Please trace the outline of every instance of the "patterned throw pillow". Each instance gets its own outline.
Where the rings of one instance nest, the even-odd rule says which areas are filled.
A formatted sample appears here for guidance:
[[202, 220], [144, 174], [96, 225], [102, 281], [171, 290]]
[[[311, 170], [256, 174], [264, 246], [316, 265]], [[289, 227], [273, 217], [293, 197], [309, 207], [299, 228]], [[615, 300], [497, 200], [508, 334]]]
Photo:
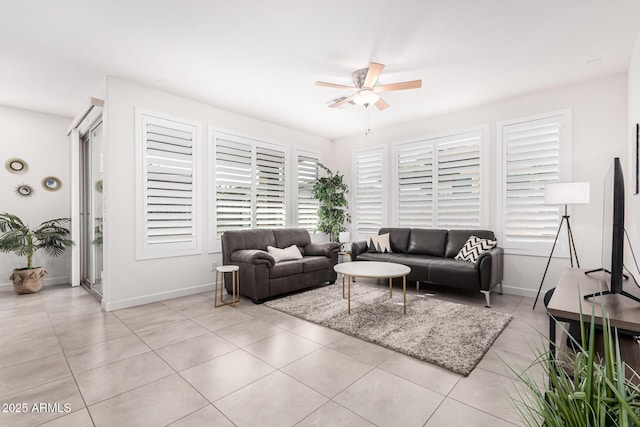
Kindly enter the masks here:
[[389, 233], [376, 236], [370, 236], [368, 243], [368, 252], [373, 253], [393, 253], [390, 246]]
[[497, 245], [497, 241], [495, 240], [481, 239], [476, 236], [472, 235], [463, 246], [455, 257], [456, 260], [461, 260], [468, 261], [474, 263], [477, 261], [481, 254], [488, 251]]

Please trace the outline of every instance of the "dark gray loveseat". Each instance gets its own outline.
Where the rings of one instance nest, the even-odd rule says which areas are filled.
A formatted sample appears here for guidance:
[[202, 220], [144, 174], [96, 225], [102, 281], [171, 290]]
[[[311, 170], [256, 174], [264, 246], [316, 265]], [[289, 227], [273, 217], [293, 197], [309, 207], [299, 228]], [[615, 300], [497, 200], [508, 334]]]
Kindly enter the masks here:
[[[249, 230], [226, 231], [221, 237], [223, 265], [239, 265], [240, 294], [249, 298], [255, 303], [259, 303], [268, 298], [314, 286], [327, 282], [334, 283], [337, 275], [333, 268], [337, 264], [339, 247], [338, 243], [312, 243], [308, 231], [304, 229], [253, 229]], [[283, 249], [295, 244], [303, 255], [302, 259], [287, 261], [276, 263], [274, 258], [267, 252], [267, 245]], [[225, 284], [227, 291], [231, 291], [230, 273], [226, 275]]]
[[484, 294], [486, 299], [486, 305], [490, 307], [490, 292], [496, 285], [500, 285], [500, 293], [502, 293], [503, 267], [503, 248], [496, 247], [481, 255], [475, 264], [467, 261], [461, 261], [453, 259], [472, 234], [483, 239], [495, 239], [494, 232], [486, 230], [455, 230], [404, 228], [380, 228], [378, 235], [389, 233], [390, 243], [392, 253], [373, 253], [367, 252], [367, 242], [353, 242], [352, 247], [352, 261], [378, 261], [399, 263], [411, 267], [411, 272], [407, 278], [419, 282], [478, 290]]

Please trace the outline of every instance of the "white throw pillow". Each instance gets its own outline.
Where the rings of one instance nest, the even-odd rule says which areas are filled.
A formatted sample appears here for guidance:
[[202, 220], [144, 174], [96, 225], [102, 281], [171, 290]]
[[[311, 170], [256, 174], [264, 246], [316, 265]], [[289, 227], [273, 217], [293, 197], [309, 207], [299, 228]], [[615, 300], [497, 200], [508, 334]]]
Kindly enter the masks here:
[[284, 249], [277, 248], [270, 246], [267, 247], [267, 251], [270, 255], [274, 257], [276, 263], [289, 260], [301, 259], [303, 257], [300, 251], [296, 245], [292, 245]]
[[463, 246], [455, 257], [456, 260], [461, 260], [468, 261], [474, 263], [477, 261], [481, 254], [488, 251], [497, 245], [497, 241], [495, 240], [481, 239], [476, 236], [472, 235]]
[[393, 253], [390, 246], [389, 233], [376, 236], [370, 236], [368, 243], [368, 252], [375, 253]]

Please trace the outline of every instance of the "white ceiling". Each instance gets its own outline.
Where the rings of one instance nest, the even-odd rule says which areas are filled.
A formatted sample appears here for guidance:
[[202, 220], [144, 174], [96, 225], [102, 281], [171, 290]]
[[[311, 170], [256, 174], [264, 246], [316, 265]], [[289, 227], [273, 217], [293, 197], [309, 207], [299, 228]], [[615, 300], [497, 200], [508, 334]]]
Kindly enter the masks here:
[[351, 85], [351, 73], [373, 61], [387, 65], [378, 84], [423, 79], [422, 89], [383, 94], [391, 107], [383, 111], [371, 110], [372, 129], [460, 110], [546, 88], [625, 71], [640, 24], [640, 2], [636, 0], [386, 0], [56, 0], [0, 0], [0, 104], [73, 117], [106, 75], [127, 79], [242, 114], [332, 139], [364, 131], [365, 108], [349, 104], [336, 110], [326, 107], [332, 99], [345, 95], [344, 91], [314, 86], [316, 79]]

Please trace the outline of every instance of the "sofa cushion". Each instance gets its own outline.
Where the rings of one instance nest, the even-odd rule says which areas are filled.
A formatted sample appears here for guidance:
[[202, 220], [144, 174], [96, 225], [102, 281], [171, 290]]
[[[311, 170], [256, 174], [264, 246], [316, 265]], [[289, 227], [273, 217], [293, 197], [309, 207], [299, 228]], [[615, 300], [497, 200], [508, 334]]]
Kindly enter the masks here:
[[373, 253], [392, 253], [389, 238], [389, 233], [385, 233], [387, 234], [383, 234], [376, 236], [370, 236], [368, 242], [368, 252]]
[[267, 249], [268, 254], [272, 256], [276, 263], [289, 260], [295, 260], [300, 259], [303, 257], [300, 251], [296, 245], [292, 245], [284, 249], [276, 248], [272, 246], [268, 246]]
[[423, 229], [415, 228], [411, 230], [409, 239], [408, 254], [426, 255], [444, 257], [447, 238], [447, 230], [435, 229]]
[[390, 259], [393, 254], [375, 253], [374, 253], [365, 252], [359, 255], [358, 254], [357, 260], [370, 261], [390, 262]]
[[302, 264], [301, 260], [294, 260], [290, 261], [285, 261], [277, 263], [272, 267], [271, 266], [269, 274], [270, 278], [277, 278], [289, 276], [302, 273]]
[[306, 256], [301, 260], [303, 273], [311, 272], [316, 271], [328, 269], [332, 269], [330, 258], [323, 256]]
[[270, 229], [252, 229], [248, 230], [239, 230], [225, 231], [222, 237], [222, 251], [230, 256], [234, 251], [247, 249], [251, 250], [257, 249], [265, 251], [267, 250], [267, 245], [276, 246], [276, 241], [274, 235], [274, 231]]
[[455, 257], [456, 261], [457, 260], [467, 261], [475, 264], [482, 253], [488, 252], [491, 249], [496, 246], [497, 240], [481, 239], [474, 235], [472, 235], [463, 246]]
[[460, 261], [449, 258], [441, 258], [437, 259], [431, 259], [429, 265], [429, 282], [439, 284], [448, 285], [465, 288], [477, 289], [480, 284], [480, 275], [474, 264], [464, 261]]
[[292, 245], [303, 247], [311, 243], [311, 239], [309, 233], [306, 229], [297, 229], [289, 228], [287, 229], [273, 229], [274, 239], [275, 237], [275, 243], [273, 246], [280, 248], [286, 248]]
[[446, 246], [445, 257], [450, 258], [454, 258], [472, 234], [482, 239], [496, 240], [493, 232], [488, 230], [449, 230], [447, 236], [447, 242]]
[[411, 228], [381, 228], [378, 233], [380, 235], [388, 233], [390, 234], [389, 238], [391, 247], [391, 251], [395, 253], [407, 253], [408, 249], [409, 236], [411, 231]]

